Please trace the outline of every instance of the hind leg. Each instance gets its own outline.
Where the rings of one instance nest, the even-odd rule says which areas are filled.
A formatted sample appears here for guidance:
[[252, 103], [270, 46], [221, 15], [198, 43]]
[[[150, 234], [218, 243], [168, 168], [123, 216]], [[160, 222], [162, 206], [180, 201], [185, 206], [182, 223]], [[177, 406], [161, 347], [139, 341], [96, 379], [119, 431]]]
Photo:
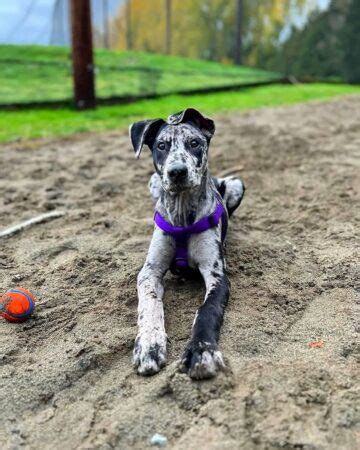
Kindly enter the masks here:
[[223, 198], [227, 208], [229, 216], [230, 218], [233, 213], [239, 206], [241, 202], [245, 192], [245, 186], [243, 182], [238, 178], [233, 176], [229, 176], [224, 178], [217, 178], [213, 177], [214, 184], [221, 196]]

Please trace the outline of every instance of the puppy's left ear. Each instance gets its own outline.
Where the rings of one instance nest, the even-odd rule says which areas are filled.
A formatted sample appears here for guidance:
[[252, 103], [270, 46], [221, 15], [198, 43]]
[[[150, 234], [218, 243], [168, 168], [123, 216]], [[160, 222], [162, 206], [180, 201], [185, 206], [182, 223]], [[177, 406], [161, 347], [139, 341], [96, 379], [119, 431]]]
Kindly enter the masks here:
[[147, 145], [151, 147], [161, 126], [165, 123], [163, 119], [156, 119], [152, 120], [145, 120], [137, 122], [131, 125], [129, 129], [129, 133], [131, 140], [135, 153], [136, 158], [139, 158], [143, 145]]
[[173, 115], [168, 118], [168, 123], [172, 124], [176, 124], [190, 122], [194, 123], [202, 132], [208, 141], [208, 143], [215, 133], [215, 126], [214, 121], [210, 119], [205, 117], [197, 110], [193, 108], [188, 108], [183, 111]]

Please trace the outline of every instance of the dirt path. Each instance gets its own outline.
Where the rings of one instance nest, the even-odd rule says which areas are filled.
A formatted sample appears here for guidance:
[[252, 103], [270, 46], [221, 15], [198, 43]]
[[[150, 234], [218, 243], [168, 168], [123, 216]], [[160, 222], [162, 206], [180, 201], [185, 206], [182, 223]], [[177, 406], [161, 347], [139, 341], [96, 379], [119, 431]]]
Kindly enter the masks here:
[[[0, 146], [0, 228], [55, 208], [68, 211], [68, 215], [0, 242], [0, 280], [2, 291], [19, 284], [28, 287], [39, 296], [35, 318], [24, 325], [12, 325], [0, 319], [0, 449], [14, 449], [21, 446], [32, 449], [145, 448], [155, 431], [168, 436], [168, 448], [189, 450], [238, 449], [354, 449], [360, 446], [359, 345], [359, 312], [356, 308], [357, 257], [356, 244], [359, 180], [360, 96], [333, 101], [217, 117], [217, 132], [212, 149], [213, 173], [241, 164], [248, 193], [231, 225], [227, 252], [232, 291], [220, 343], [230, 370], [213, 381], [195, 383], [176, 371], [176, 362], [188, 339], [195, 310], [202, 301], [203, 289], [197, 282], [181, 283], [169, 276], [166, 281], [166, 321], [170, 342], [169, 365], [159, 375], [144, 379], [132, 372], [130, 360], [136, 329], [136, 276], [144, 259], [152, 229], [152, 209], [146, 185], [153, 168], [148, 154], [137, 163], [130, 149], [126, 131], [65, 141]], [[323, 340], [323, 348], [309, 348], [309, 342]]]

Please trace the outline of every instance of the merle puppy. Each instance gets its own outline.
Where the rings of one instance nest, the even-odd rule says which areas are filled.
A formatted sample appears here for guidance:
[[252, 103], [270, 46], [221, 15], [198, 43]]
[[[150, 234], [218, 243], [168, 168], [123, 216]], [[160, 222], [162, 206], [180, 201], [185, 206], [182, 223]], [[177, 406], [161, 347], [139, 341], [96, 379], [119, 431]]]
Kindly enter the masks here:
[[211, 378], [225, 365], [218, 347], [219, 333], [229, 295], [229, 282], [227, 277], [223, 246], [226, 232], [228, 218], [240, 204], [244, 193], [244, 186], [241, 180], [234, 177], [219, 179], [211, 177], [208, 168], [208, 148], [215, 129], [214, 122], [192, 108], [168, 117], [167, 121], [160, 119], [139, 121], [130, 127], [130, 136], [137, 158], [145, 144], [150, 148], [156, 172], [151, 178], [149, 186], [155, 205], [155, 227], [146, 261], [138, 276], [138, 331], [134, 351], [134, 364], [139, 374], [148, 375], [156, 373], [165, 365], [167, 337], [164, 324], [163, 295], [163, 277], [169, 269], [176, 274], [187, 278], [196, 272], [200, 273], [205, 281], [206, 293], [204, 302], [196, 312], [190, 340], [181, 359], [181, 369], [195, 379]]

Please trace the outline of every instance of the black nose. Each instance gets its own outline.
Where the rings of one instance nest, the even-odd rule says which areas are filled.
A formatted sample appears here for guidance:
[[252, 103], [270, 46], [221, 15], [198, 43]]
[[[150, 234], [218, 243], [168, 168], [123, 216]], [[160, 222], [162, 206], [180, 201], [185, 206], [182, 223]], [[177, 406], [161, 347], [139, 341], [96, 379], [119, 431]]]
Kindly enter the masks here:
[[182, 181], [187, 177], [188, 171], [186, 165], [182, 164], [177, 164], [168, 169], [168, 175], [170, 179], [170, 180], [175, 182]]

